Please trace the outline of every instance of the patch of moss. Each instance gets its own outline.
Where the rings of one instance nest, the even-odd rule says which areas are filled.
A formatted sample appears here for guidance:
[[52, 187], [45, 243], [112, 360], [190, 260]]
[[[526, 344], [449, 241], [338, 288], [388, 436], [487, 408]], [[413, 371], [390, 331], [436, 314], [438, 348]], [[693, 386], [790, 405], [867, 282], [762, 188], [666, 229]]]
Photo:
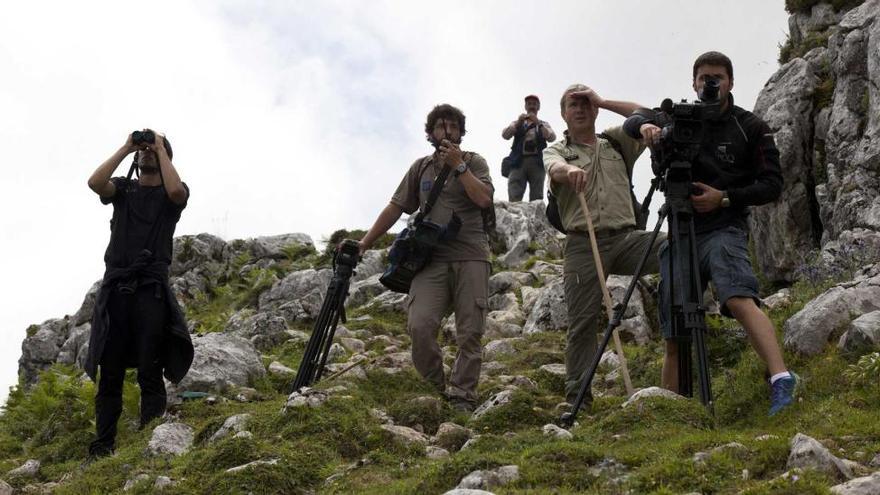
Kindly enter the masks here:
[[848, 10], [861, 5], [866, 0], [785, 0], [785, 10], [791, 14], [799, 13], [804, 14], [810, 14], [812, 7], [820, 3], [826, 3], [831, 5], [835, 11]]
[[518, 429], [529, 426], [543, 425], [551, 422], [555, 419], [551, 409], [555, 404], [532, 393], [517, 389], [512, 395], [509, 403], [495, 407], [480, 417], [471, 421], [470, 427], [478, 432], [501, 433]]

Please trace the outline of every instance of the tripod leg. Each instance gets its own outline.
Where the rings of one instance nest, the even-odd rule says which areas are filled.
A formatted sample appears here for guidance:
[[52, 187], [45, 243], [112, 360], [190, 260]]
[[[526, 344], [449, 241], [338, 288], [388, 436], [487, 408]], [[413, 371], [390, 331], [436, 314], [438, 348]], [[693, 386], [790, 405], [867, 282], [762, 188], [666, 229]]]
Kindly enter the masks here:
[[332, 316], [333, 309], [336, 305], [335, 301], [336, 297], [335, 285], [331, 279], [320, 313], [314, 324], [312, 334], [309, 340], [293, 384], [293, 390], [295, 391], [305, 386], [309, 386], [313, 382], [317, 363], [316, 359], [323, 346], [325, 338], [326, 328]]
[[348, 294], [349, 280], [340, 282], [337, 295], [342, 297], [337, 298], [335, 310], [329, 327], [327, 332], [327, 336], [320, 363], [315, 376], [315, 381], [320, 380], [330, 351], [337, 326], [340, 317], [344, 311], [344, 303]]
[[692, 281], [697, 308], [697, 313], [693, 328], [693, 338], [697, 356], [698, 376], [700, 388], [701, 402], [712, 412], [712, 397], [710, 376], [705, 338], [706, 331], [703, 295], [704, 289], [699, 268], [699, 257], [696, 242], [695, 227], [692, 218], [689, 227], [689, 232], [691, 252], [691, 261]]
[[567, 428], [572, 426], [583, 401], [590, 387], [599, 363], [613, 332], [620, 323], [623, 315], [640, 277], [648, 258], [651, 254], [651, 249], [655, 242], [666, 215], [665, 210], [661, 209], [658, 220], [652, 233], [651, 239], [638, 264], [637, 268], [625, 293], [623, 301], [616, 307], [614, 313], [607, 326], [601, 342], [593, 358], [591, 365], [582, 377], [579, 392], [571, 411], [563, 414], [559, 422]]

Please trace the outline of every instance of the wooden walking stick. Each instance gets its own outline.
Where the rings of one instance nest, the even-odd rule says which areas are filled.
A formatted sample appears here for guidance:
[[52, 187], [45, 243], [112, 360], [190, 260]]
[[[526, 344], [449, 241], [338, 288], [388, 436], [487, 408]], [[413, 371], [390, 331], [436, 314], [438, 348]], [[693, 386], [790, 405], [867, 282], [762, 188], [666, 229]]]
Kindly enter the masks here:
[[[583, 194], [577, 194], [581, 207], [586, 219], [592, 251], [600, 286], [602, 291], [605, 305], [609, 322], [613, 319], [613, 305], [609, 290], [608, 290], [600, 254], [599, 253], [594, 229], [589, 208]], [[620, 360], [622, 373], [627, 394], [627, 396], [631, 396], [634, 392], [628, 369], [627, 362], [623, 352], [622, 346], [617, 328], [614, 328], [612, 333], [616, 352]]]

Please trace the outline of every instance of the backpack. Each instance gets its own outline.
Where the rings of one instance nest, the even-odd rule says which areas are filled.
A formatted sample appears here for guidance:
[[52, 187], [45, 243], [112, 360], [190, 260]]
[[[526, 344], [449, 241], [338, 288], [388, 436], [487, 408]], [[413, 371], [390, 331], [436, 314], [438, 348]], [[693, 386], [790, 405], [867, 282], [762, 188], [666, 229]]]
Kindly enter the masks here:
[[[637, 229], [642, 230], [646, 228], [651, 198], [655, 187], [653, 181], [650, 189], [643, 202], [639, 203], [635, 195], [632, 181], [633, 165], [626, 164], [629, 179], [631, 200]], [[548, 187], [547, 194], [547, 199], [548, 203], [545, 212], [548, 221], [555, 229], [564, 234], [567, 233], [562, 223], [558, 207], [558, 200]], [[596, 136], [606, 140], [619, 155], [623, 158], [622, 146], [618, 141], [606, 133], [602, 132]]]

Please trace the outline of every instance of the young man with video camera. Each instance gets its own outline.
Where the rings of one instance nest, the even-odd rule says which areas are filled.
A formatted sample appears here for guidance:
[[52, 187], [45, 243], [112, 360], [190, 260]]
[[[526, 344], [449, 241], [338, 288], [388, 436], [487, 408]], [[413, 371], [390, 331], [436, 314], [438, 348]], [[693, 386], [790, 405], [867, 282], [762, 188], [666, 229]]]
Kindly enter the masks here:
[[547, 122], [539, 119], [537, 115], [540, 108], [540, 99], [535, 95], [527, 95], [525, 99], [525, 113], [522, 114], [502, 131], [502, 137], [506, 140], [513, 138], [509, 157], [510, 167], [508, 178], [508, 196], [510, 202], [522, 201], [527, 184], [529, 188], [529, 201], [543, 199], [543, 193], [545, 173], [542, 157], [542, 152], [547, 146], [547, 142], [553, 142], [556, 138], [554, 131]]
[[[412, 340], [412, 357], [415, 368], [460, 410], [473, 411], [478, 398], [476, 389], [480, 373], [482, 353], [481, 339], [488, 307], [489, 250], [488, 235], [484, 226], [483, 211], [492, 207], [493, 186], [486, 161], [476, 153], [461, 151], [460, 144], [465, 131], [465, 115], [457, 108], [444, 103], [437, 106], [428, 114], [425, 129], [427, 139], [435, 149], [434, 153], [416, 160], [407, 171], [390, 201], [360, 242], [361, 253], [369, 249], [378, 238], [394, 225], [403, 213], [411, 214], [420, 208], [423, 212], [437, 178], [446, 167], [449, 175], [425, 221], [438, 226], [448, 226], [460, 220], [460, 228], [454, 237], [440, 242], [434, 249], [429, 262], [411, 281], [408, 303], [408, 331]], [[458, 352], [447, 385], [443, 365], [443, 354], [437, 342], [437, 336], [441, 320], [451, 305], [455, 315]]]
[[[733, 68], [729, 58], [720, 52], [707, 52], [697, 58], [693, 67], [693, 88], [700, 96], [707, 81], [714, 80], [719, 86], [720, 116], [705, 122], [705, 133], [692, 169], [693, 190], [691, 197], [701, 280], [704, 286], [711, 280], [719, 297], [722, 314], [736, 319], [746, 330], [752, 347], [766, 364], [770, 373], [771, 403], [769, 415], [773, 416], [792, 402], [798, 378], [786, 369], [773, 325], [768, 316], [759, 308], [758, 283], [751, 266], [748, 250], [748, 231], [747, 218], [750, 206], [762, 205], [776, 200], [781, 193], [783, 182], [779, 161], [779, 152], [775, 145], [773, 134], [765, 122], [753, 114], [735, 105], [731, 91], [733, 87]], [[678, 392], [678, 343], [673, 339], [669, 311], [668, 244], [661, 251], [660, 320], [666, 342], [666, 353], [662, 375], [662, 385], [670, 390]], [[661, 130], [647, 115], [640, 112], [628, 120], [625, 126], [627, 130], [653, 143], [659, 142]]]
[[[102, 204], [113, 204], [110, 241], [104, 255], [106, 269], [95, 303], [85, 370], [94, 381], [100, 372], [95, 403], [97, 437], [88, 448], [91, 458], [110, 455], [114, 452], [118, 420], [122, 411], [122, 392], [126, 368], [137, 368], [137, 380], [141, 392], [140, 427], [165, 413], [166, 393], [163, 376], [176, 383], [186, 375], [193, 358], [193, 348], [183, 314], [169, 286], [168, 277], [174, 230], [189, 197], [189, 189], [181, 180], [171, 161], [173, 152], [168, 140], [160, 133], [147, 129], [129, 135], [124, 145], [94, 171], [88, 181], [89, 188], [99, 195]], [[127, 177], [111, 177], [120, 164], [133, 151], [136, 156]], [[136, 169], [139, 178], [130, 177]]]
[[[560, 101], [562, 116], [568, 126], [563, 139], [544, 150], [543, 160], [551, 181], [550, 190], [557, 199], [561, 222], [567, 234], [564, 251], [563, 278], [569, 325], [565, 352], [566, 370], [565, 394], [567, 403], [574, 405], [582, 378], [597, 350], [597, 334], [603, 296], [591, 247], [586, 216], [577, 197], [584, 193], [590, 213], [605, 274], [632, 275], [646, 250], [656, 251], [664, 237], [660, 236], [651, 245], [651, 232], [637, 230], [636, 214], [631, 193], [630, 178], [633, 165], [645, 148], [639, 141], [626, 135], [619, 126], [608, 129], [600, 137], [595, 130], [595, 122], [600, 109], [610, 110], [626, 118], [641, 105], [629, 102], [606, 100], [584, 84], [573, 84], [566, 89]], [[649, 256], [644, 271], [648, 273], [657, 273], [657, 256]], [[584, 400], [591, 403], [593, 397], [589, 393]]]

